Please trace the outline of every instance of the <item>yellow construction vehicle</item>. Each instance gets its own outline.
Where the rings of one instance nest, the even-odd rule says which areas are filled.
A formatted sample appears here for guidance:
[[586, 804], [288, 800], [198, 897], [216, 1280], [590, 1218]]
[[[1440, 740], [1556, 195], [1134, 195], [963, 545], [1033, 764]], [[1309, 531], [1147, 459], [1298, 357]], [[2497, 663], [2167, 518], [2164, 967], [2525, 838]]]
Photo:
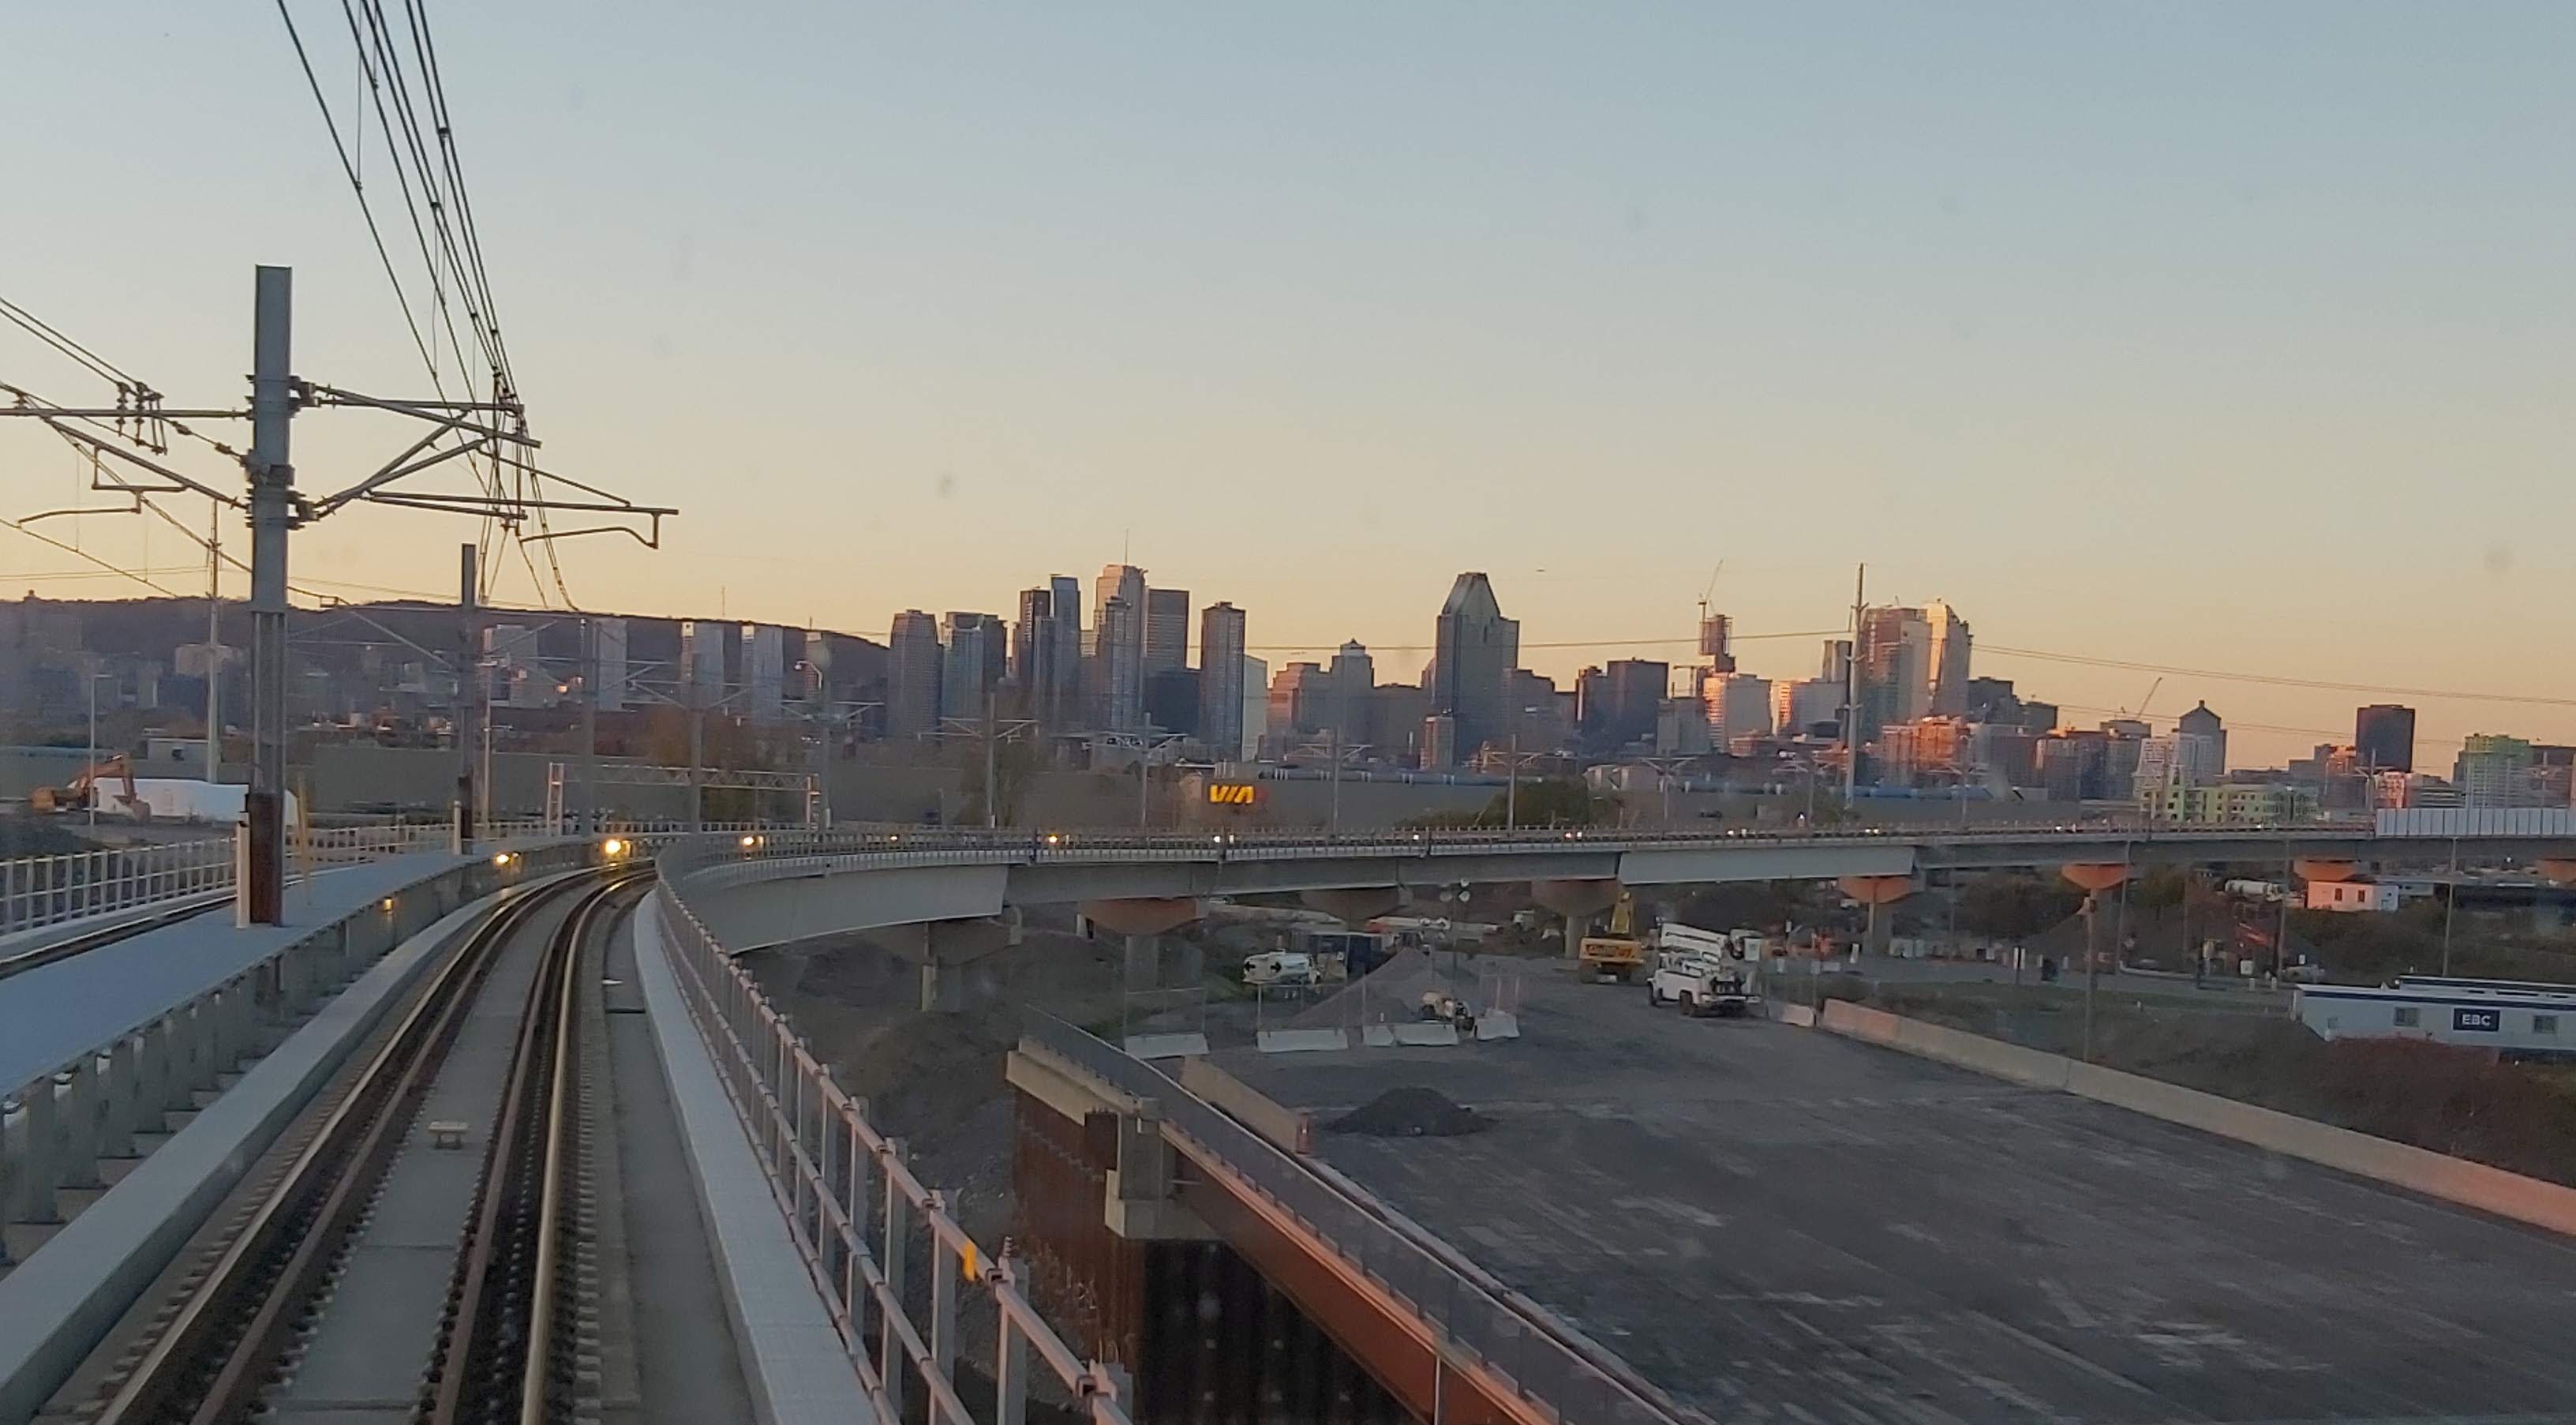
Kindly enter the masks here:
[[72, 811], [88, 807], [96, 784], [105, 779], [121, 780], [123, 791], [114, 796], [115, 804], [125, 816], [137, 821], [148, 821], [152, 815], [148, 803], [138, 795], [128, 754], [119, 753], [103, 761], [86, 767], [69, 783], [61, 787], [35, 787], [29, 792], [29, 809], [35, 813], [48, 814]]
[[1579, 943], [1578, 968], [1583, 978], [1598, 983], [1633, 983], [1643, 971], [1646, 961], [1645, 945], [1634, 935], [1635, 909], [1632, 893], [1623, 889], [1611, 913], [1608, 935], [1586, 936]]

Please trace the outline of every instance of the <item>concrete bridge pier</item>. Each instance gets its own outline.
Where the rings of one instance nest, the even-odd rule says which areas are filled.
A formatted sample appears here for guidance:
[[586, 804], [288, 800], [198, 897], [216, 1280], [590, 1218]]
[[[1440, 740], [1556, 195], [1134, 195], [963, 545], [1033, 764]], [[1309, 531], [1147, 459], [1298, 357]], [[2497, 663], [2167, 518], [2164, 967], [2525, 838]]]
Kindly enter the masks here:
[[1394, 911], [1404, 904], [1405, 898], [1400, 886], [1300, 891], [1300, 899], [1311, 908], [1323, 911], [1353, 927]]
[[1107, 931], [1125, 936], [1125, 958], [1121, 980], [1124, 990], [1134, 991], [1197, 983], [1201, 973], [1201, 954], [1196, 946], [1164, 946], [1161, 936], [1202, 917], [1202, 906], [1194, 897], [1097, 900], [1080, 902], [1078, 912], [1095, 931]]
[[1564, 920], [1565, 955], [1569, 960], [1579, 957], [1580, 945], [1594, 917], [1615, 905], [1622, 888], [1617, 879], [1569, 879], [1565, 880], [1539, 880], [1532, 883], [1533, 898], [1543, 907], [1560, 915]]
[[1892, 917], [1882, 916], [1881, 907], [1895, 903], [1915, 891], [1914, 878], [1909, 875], [1887, 875], [1883, 876], [1847, 876], [1838, 878], [1837, 884], [1844, 894], [1868, 908], [1868, 916], [1863, 943], [1866, 953], [1883, 955], [1887, 952], [1892, 928]]
[[919, 1008], [925, 1012], [954, 1013], [966, 1008], [965, 977], [966, 967], [994, 953], [1020, 943], [1021, 927], [1016, 918], [934, 921], [877, 932], [899, 956], [918, 964], [920, 985]]

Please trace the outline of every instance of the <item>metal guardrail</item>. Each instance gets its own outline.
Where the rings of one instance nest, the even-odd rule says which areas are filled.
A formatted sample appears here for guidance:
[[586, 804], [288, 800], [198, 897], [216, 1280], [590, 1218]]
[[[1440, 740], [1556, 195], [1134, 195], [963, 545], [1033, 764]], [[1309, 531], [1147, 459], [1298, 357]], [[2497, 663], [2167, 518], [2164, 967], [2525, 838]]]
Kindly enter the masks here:
[[[884, 1137], [868, 1122], [863, 1103], [845, 1093], [757, 986], [680, 898], [675, 884], [691, 871], [750, 852], [809, 850], [838, 839], [811, 833], [774, 834], [749, 847], [721, 836], [697, 838], [661, 853], [656, 901], [692, 1019], [704, 1039], [864, 1389], [883, 1420], [904, 1420], [907, 1397], [917, 1383], [929, 1425], [974, 1425], [978, 1418], [954, 1391], [954, 1364], [960, 1340], [958, 1284], [971, 1282], [994, 1309], [996, 1402], [988, 1417], [999, 1425], [1017, 1425], [1024, 1418], [1032, 1350], [1096, 1425], [1129, 1425], [1105, 1367], [1079, 1358], [1032, 1306], [1009, 1239], [998, 1255], [986, 1253], [951, 1216], [944, 1193], [925, 1187], [909, 1169], [902, 1140]], [[928, 1325], [912, 1321], [906, 1265], [916, 1237], [928, 1242]]]
[[1040, 1016], [1027, 1032], [1040, 1044], [1125, 1094], [1158, 1103], [1165, 1126], [1200, 1145], [1253, 1189], [1290, 1214], [1320, 1242], [1412, 1307], [1430, 1327], [1444, 1334], [1453, 1356], [1481, 1363], [1519, 1392], [1569, 1421], [1671, 1425], [1673, 1416], [1560, 1338], [1238, 1121], [1187, 1091], [1162, 1071], [1067, 1023]]

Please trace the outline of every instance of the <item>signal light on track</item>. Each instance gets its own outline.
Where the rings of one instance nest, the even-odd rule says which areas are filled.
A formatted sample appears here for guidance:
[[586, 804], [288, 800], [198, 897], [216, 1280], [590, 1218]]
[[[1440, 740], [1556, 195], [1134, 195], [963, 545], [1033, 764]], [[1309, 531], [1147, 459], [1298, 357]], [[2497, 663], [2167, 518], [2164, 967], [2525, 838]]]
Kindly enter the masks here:
[[626, 842], [621, 839], [612, 837], [606, 840], [602, 846], [602, 851], [605, 856], [612, 858], [620, 857], [629, 849]]

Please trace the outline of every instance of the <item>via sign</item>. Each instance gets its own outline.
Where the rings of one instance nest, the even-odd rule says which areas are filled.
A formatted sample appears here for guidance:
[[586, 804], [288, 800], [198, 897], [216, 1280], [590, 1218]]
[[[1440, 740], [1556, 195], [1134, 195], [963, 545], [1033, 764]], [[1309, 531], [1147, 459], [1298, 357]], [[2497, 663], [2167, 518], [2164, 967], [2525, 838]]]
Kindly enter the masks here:
[[1255, 785], [1251, 783], [1211, 783], [1208, 787], [1208, 802], [1213, 805], [1252, 806], [1255, 800]]
[[2454, 1008], [2453, 1027], [2455, 1031], [2486, 1032], [2499, 1032], [2501, 1027], [2501, 1010], [2486, 1008]]

